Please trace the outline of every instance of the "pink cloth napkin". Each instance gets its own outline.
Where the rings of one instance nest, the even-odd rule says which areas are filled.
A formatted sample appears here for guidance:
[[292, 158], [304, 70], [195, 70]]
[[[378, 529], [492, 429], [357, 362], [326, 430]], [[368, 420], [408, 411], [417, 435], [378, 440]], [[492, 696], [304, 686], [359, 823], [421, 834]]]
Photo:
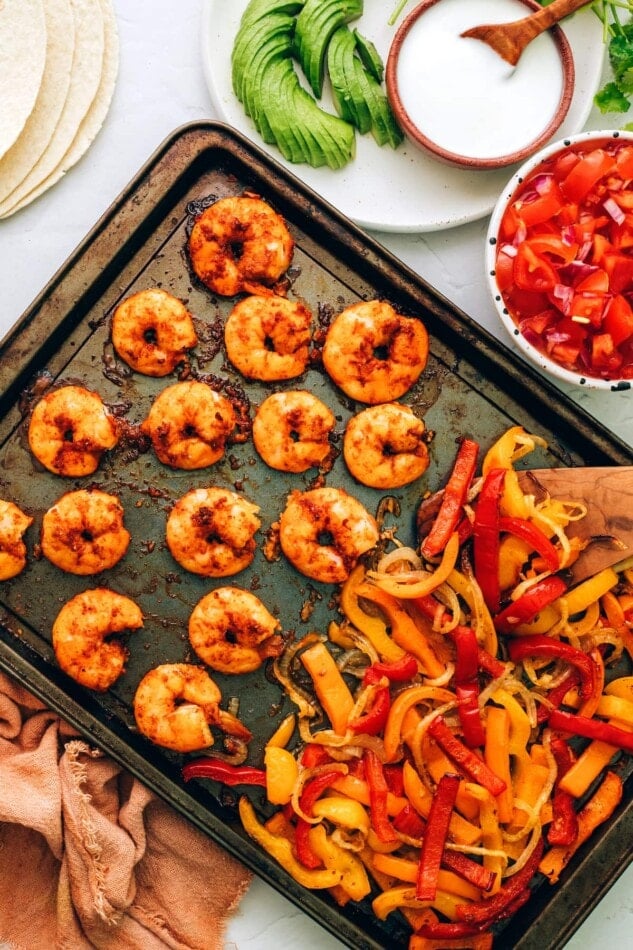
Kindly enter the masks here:
[[178, 950], [215, 950], [221, 948], [226, 925], [251, 880], [252, 874], [106, 756], [82, 740], [67, 724], [4, 674], [0, 673], [0, 946], [12, 950], [158, 950], [166, 947]]

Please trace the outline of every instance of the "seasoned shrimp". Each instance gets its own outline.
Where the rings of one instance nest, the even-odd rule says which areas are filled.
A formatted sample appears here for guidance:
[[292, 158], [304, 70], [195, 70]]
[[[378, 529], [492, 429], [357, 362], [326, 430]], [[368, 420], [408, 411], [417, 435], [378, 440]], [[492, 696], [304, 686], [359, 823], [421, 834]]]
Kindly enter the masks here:
[[41, 546], [43, 555], [61, 570], [77, 575], [91, 575], [113, 567], [126, 553], [131, 537], [123, 523], [123, 507], [117, 497], [97, 489], [71, 491], [63, 495], [43, 516], [41, 534]]
[[225, 325], [225, 344], [229, 360], [246, 378], [266, 381], [280, 381], [294, 378], [302, 374], [308, 366], [312, 316], [308, 308], [301, 302], [275, 296], [252, 295], [239, 301], [230, 313]]
[[420, 320], [399, 315], [387, 302], [373, 300], [352, 305], [340, 313], [328, 329], [322, 355], [325, 369], [334, 382], [351, 398], [370, 404], [389, 402], [404, 395], [418, 379], [426, 365], [428, 357], [428, 333]]
[[279, 656], [283, 649], [283, 639], [276, 633], [281, 627], [278, 621], [255, 595], [248, 591], [233, 587], [221, 587], [213, 590], [199, 601], [190, 616], [188, 629], [191, 646], [202, 661], [216, 671], [227, 674], [238, 674], [251, 672], [258, 669], [266, 658]]
[[217, 462], [224, 454], [226, 443], [236, 426], [236, 415], [230, 401], [204, 383], [196, 381], [174, 383], [158, 394], [151, 407], [148, 415], [141, 425], [141, 430], [150, 437], [155, 453], [162, 463], [173, 468], [192, 470], [207, 467]]
[[26, 564], [27, 554], [26, 546], [23, 540], [23, 536], [28, 528], [33, 523], [33, 518], [27, 515], [14, 503], [4, 500], [0, 500], [0, 581], [7, 580], [18, 575], [24, 568]]
[[265, 399], [257, 411], [254, 418], [252, 431], [255, 447], [267, 465], [276, 470], [295, 473], [303, 472], [313, 466], [320, 466], [333, 453], [329, 437], [335, 425], [335, 417], [328, 407], [308, 391], [288, 391], [273, 394]]
[[252, 738], [251, 732], [234, 716], [220, 709], [221, 691], [205, 670], [197, 666], [181, 663], [159, 665], [147, 673], [138, 685], [133, 702], [134, 714], [139, 731], [157, 745], [179, 752], [193, 752], [210, 746], [215, 742], [210, 726], [216, 726], [230, 734], [247, 741]]
[[117, 445], [118, 435], [115, 419], [108, 411], [99, 395], [80, 386], [69, 385], [48, 392], [35, 406], [32, 412], [28, 432], [28, 439], [31, 450], [40, 463], [55, 474], [68, 477], [80, 477], [95, 473], [104, 452]]
[[294, 248], [294, 241], [282, 217], [260, 198], [253, 196], [221, 198], [202, 212], [194, 224], [189, 240], [189, 253], [194, 272], [211, 290], [223, 296], [234, 296], [242, 292], [257, 293], [272, 287], [291, 264]]
[[114, 311], [111, 330], [113, 346], [117, 353], [131, 368], [140, 373], [154, 377], [163, 377], [172, 372], [185, 356], [198, 343], [192, 317], [181, 300], [158, 288], [151, 288], [136, 293], [124, 300]]
[[373, 547], [378, 542], [379, 532], [375, 519], [368, 513], [360, 502], [342, 489], [325, 487], [302, 492], [292, 491], [279, 521], [279, 535], [282, 551], [295, 568], [305, 575], [315, 580], [327, 583], [339, 583], [346, 579], [361, 555]]
[[428, 468], [429, 458], [425, 437], [425, 423], [408, 407], [394, 402], [369, 407], [351, 418], [346, 427], [343, 443], [344, 459], [351, 474], [360, 482], [373, 488], [390, 489], [408, 484], [420, 477]]
[[123, 671], [129, 652], [121, 641], [112, 637], [117, 634], [141, 628], [144, 622], [141, 611], [136, 602], [107, 588], [97, 588], [80, 592], [62, 607], [53, 625], [52, 634], [53, 648], [60, 667], [77, 682], [93, 690], [103, 692], [110, 688]]
[[259, 507], [236, 493], [219, 487], [193, 489], [177, 501], [168, 517], [166, 529], [167, 544], [174, 559], [187, 570], [196, 574], [209, 577], [224, 577], [234, 575], [249, 566], [255, 556], [256, 544], [254, 536], [262, 524], [257, 516]]

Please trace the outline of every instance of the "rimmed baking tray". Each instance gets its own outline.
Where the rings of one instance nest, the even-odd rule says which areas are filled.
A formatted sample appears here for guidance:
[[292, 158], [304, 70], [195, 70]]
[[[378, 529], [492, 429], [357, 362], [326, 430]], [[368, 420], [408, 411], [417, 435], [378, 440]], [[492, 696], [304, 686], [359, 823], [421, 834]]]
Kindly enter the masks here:
[[[265, 467], [250, 441], [230, 446], [223, 462], [195, 473], [166, 469], [152, 455], [128, 444], [117, 447], [89, 480], [64, 480], [42, 470], [31, 458], [24, 435], [32, 395], [49, 382], [77, 382], [95, 390], [133, 426], [143, 419], [155, 394], [171, 381], [138, 376], [117, 362], [110, 343], [110, 314], [126, 295], [149, 286], [162, 286], [185, 301], [195, 317], [200, 339], [190, 372], [239, 393], [251, 410], [274, 388], [309, 388], [332, 407], [337, 418], [336, 449], [348, 417], [358, 408], [329, 382], [316, 360], [301, 380], [275, 387], [245, 381], [228, 365], [222, 346], [222, 324], [234, 301], [214, 297], [190, 274], [185, 241], [195, 213], [207, 201], [248, 190], [261, 195], [286, 218], [296, 242], [289, 293], [306, 301], [322, 326], [343, 307], [360, 299], [382, 298], [425, 322], [431, 337], [431, 356], [424, 374], [407, 398], [432, 432], [430, 469], [419, 483], [393, 493], [401, 503], [399, 538], [413, 541], [413, 514], [423, 491], [439, 488], [454, 458], [457, 438], [466, 435], [479, 441], [483, 452], [510, 425], [519, 424], [546, 437], [549, 449], [531, 455], [530, 466], [632, 464], [633, 456], [628, 448], [378, 244], [243, 137], [221, 123], [195, 123], [177, 130], [156, 152], [3, 341], [0, 350], [0, 496], [13, 500], [35, 517], [26, 539], [32, 555], [23, 574], [1, 586], [0, 665], [186, 816], [350, 947], [367, 948], [407, 946], [408, 929], [395, 913], [380, 923], [366, 903], [339, 908], [324, 894], [305, 891], [244, 835], [236, 815], [236, 793], [207, 783], [182, 783], [180, 757], [149, 745], [135, 730], [129, 704], [142, 673], [161, 662], [193, 660], [187, 644], [186, 621], [197, 599], [218, 583], [186, 574], [172, 561], [164, 542], [165, 517], [172, 503], [191, 486], [220, 484], [242, 492], [261, 507], [261, 541], [279, 515], [289, 490], [312, 486], [317, 473], [284, 476]], [[51, 624], [64, 601], [82, 589], [106, 585], [137, 600], [144, 612], [145, 628], [129, 638], [130, 657], [125, 674], [107, 694], [92, 694], [67, 678], [56, 665], [50, 643]], [[539, 887], [532, 901], [503, 929], [502, 945], [525, 948], [561, 947], [630, 860], [631, 790], [627, 781], [624, 801], [616, 816], [576, 857], [557, 888]], [[62, 493], [89, 482], [120, 495], [133, 541], [125, 558], [112, 570], [89, 580], [64, 574], [36, 554], [40, 517]], [[230, 581], [253, 590], [280, 619], [284, 632], [297, 638], [312, 629], [324, 630], [337, 609], [332, 588], [308, 581], [282, 560], [267, 561], [261, 545], [252, 567]], [[238, 697], [241, 717], [254, 732], [249, 761], [260, 765], [263, 745], [289, 707], [279, 686], [265, 669], [240, 677], [215, 676], [225, 698]], [[325, 481], [348, 489], [375, 511], [382, 493], [354, 484], [339, 454]], [[257, 808], [263, 807], [262, 793], [252, 793]], [[628, 780], [627, 763], [619, 764]]]

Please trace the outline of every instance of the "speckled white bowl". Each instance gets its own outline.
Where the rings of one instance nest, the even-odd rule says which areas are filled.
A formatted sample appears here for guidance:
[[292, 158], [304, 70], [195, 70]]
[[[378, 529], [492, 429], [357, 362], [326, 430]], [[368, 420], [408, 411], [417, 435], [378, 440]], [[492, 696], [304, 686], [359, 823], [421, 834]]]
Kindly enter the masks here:
[[589, 389], [621, 392], [631, 390], [633, 380], [596, 378], [572, 371], [563, 367], [542, 353], [523, 336], [506, 307], [497, 283], [495, 270], [497, 237], [503, 215], [515, 192], [522, 182], [546, 160], [572, 146], [587, 142], [618, 138], [633, 142], [633, 132], [605, 130], [580, 133], [549, 144], [525, 162], [510, 179], [500, 196], [492, 212], [486, 236], [485, 255], [485, 274], [494, 304], [502, 324], [514, 343], [528, 360], [547, 374], [562, 382]]

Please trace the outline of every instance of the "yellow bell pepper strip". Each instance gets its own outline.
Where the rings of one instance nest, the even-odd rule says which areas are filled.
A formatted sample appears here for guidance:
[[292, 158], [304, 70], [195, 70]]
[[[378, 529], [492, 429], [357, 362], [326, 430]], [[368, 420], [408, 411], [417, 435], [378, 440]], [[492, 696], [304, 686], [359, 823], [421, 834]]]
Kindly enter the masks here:
[[568, 592], [565, 596], [566, 605], [569, 616], [581, 613], [618, 584], [618, 574], [612, 567], [604, 569], [581, 583]]
[[[473, 618], [477, 618], [477, 623], [471, 623], [476, 627], [480, 646], [492, 655], [496, 655], [498, 650], [498, 642], [497, 633], [489, 610], [475, 592], [472, 580], [462, 572], [454, 569], [446, 581], [466, 604]], [[437, 612], [438, 602], [428, 600], [420, 605], [417, 601], [413, 602], [433, 621]], [[435, 609], [430, 612], [431, 605]]]
[[290, 713], [285, 717], [266, 743], [266, 747], [286, 747], [294, 731], [296, 724], [296, 713]]
[[[379, 586], [385, 591], [400, 599], [411, 600], [417, 597], [427, 596], [439, 588], [448, 578], [456, 563], [460, 547], [460, 541], [458, 533], [454, 532], [449, 538], [443, 550], [440, 564], [431, 572], [423, 572], [418, 579], [409, 577], [407, 573], [391, 573], [368, 571], [366, 576], [369, 581]], [[359, 595], [367, 596], [363, 588]]]
[[364, 754], [363, 759], [366, 780], [369, 788], [371, 825], [378, 838], [383, 842], [388, 843], [399, 840], [388, 816], [387, 801], [389, 791], [381, 761], [373, 750], [367, 749]]
[[[406, 797], [421, 817], [428, 819], [432, 802], [432, 796], [409, 761], [405, 761], [403, 768], [403, 777]], [[449, 837], [457, 843], [470, 846], [476, 846], [481, 840], [482, 832], [480, 827], [466, 820], [455, 811], [451, 818], [449, 826]]]
[[363, 611], [358, 601], [358, 587], [365, 584], [365, 567], [361, 564], [355, 567], [341, 588], [340, 599], [340, 606], [345, 616], [353, 625], [358, 630], [365, 635], [381, 658], [386, 661], [393, 661], [398, 659], [406, 652], [392, 640], [388, 633], [386, 624], [383, 618], [371, 615]]
[[429, 533], [422, 541], [421, 552], [425, 558], [432, 559], [445, 549], [450, 537], [454, 534], [476, 470], [479, 451], [479, 445], [472, 440], [464, 438], [460, 443], [450, 476], [443, 492], [440, 507]]
[[[299, 797], [299, 808], [303, 816], [313, 817], [313, 809], [316, 803], [325, 790], [332, 786], [341, 773], [334, 768], [330, 769], [325, 765], [322, 770], [307, 782], [304, 786]], [[297, 819], [295, 829], [295, 841], [297, 857], [302, 865], [309, 869], [315, 869], [321, 866], [320, 858], [312, 851], [309, 838], [310, 822], [300, 815]]]
[[622, 781], [616, 773], [608, 771], [597, 790], [578, 814], [578, 834], [574, 842], [568, 846], [559, 846], [551, 848], [544, 856], [539, 865], [539, 869], [549, 880], [551, 884], [555, 884], [559, 879], [560, 875], [575, 853], [590, 837], [597, 827], [610, 818], [622, 799], [623, 789]]
[[297, 781], [299, 770], [298, 763], [294, 755], [288, 750], [282, 747], [268, 744], [265, 749], [264, 756], [264, 762], [266, 777], [266, 794], [269, 802], [273, 804], [284, 805], [290, 802]]
[[422, 936], [420, 932], [416, 932], [409, 938], [408, 950], [493, 950], [493, 933], [472, 934], [465, 937], [445, 938], [441, 939]]
[[524, 541], [528, 546], [530, 552], [535, 552], [543, 563], [543, 568], [554, 573], [560, 568], [558, 551], [552, 542], [537, 524], [526, 519], [506, 516], [501, 516], [499, 520], [499, 531], [512, 535]]
[[430, 701], [442, 704], [455, 702], [455, 696], [451, 691], [440, 687], [422, 685], [409, 687], [397, 696], [392, 703], [383, 736], [383, 744], [386, 762], [395, 761], [401, 753], [402, 734], [404, 721], [408, 711], [418, 704]]
[[[418, 871], [418, 862], [413, 860], [389, 854], [375, 854], [373, 858], [373, 864], [376, 869], [389, 876], [407, 883], [416, 884]], [[442, 867], [438, 873], [438, 889], [462, 897], [467, 900], [478, 900], [481, 896], [481, 889], [470, 883], [458, 874]], [[475, 862], [469, 861], [477, 867], [482, 868]], [[444, 852], [445, 856], [452, 852]]]
[[461, 741], [449, 728], [442, 716], [437, 716], [432, 721], [427, 731], [454, 763], [473, 781], [483, 786], [494, 796], [499, 794], [506, 789], [506, 783], [491, 770], [482, 759], [466, 746]]
[[238, 807], [240, 818], [245, 831], [252, 838], [292, 876], [300, 885], [310, 889], [324, 889], [340, 884], [343, 876], [340, 870], [330, 869], [308, 870], [294, 856], [291, 842], [285, 837], [274, 835], [263, 825], [258, 821], [253, 805], [246, 796], [241, 796]]
[[333, 824], [351, 831], [359, 831], [366, 836], [370, 828], [370, 819], [364, 807], [358, 801], [339, 795], [330, 795], [316, 801], [312, 808], [312, 814], [316, 817], [326, 819]]
[[567, 583], [558, 575], [549, 575], [536, 582], [515, 600], [511, 602], [494, 617], [495, 626], [500, 633], [513, 633], [519, 625], [529, 623], [548, 606], [558, 600], [567, 590]]
[[500, 606], [499, 559], [500, 539], [500, 511], [499, 504], [506, 474], [505, 468], [496, 468], [490, 470], [485, 476], [475, 508], [473, 531], [473, 551], [475, 578], [481, 589], [486, 605], [494, 613], [498, 613]]
[[460, 781], [460, 776], [448, 773], [442, 777], [435, 790], [421, 847], [416, 885], [416, 896], [419, 900], [434, 901], [438, 888], [438, 877], [450, 822]]
[[578, 834], [578, 820], [574, 805], [574, 798], [570, 793], [561, 787], [561, 780], [573, 765], [575, 760], [574, 754], [567, 743], [559, 736], [553, 735], [550, 740], [550, 748], [557, 766], [557, 777], [552, 798], [552, 820], [547, 830], [547, 840], [550, 845], [567, 847], [573, 843]]
[[511, 660], [515, 663], [520, 663], [524, 658], [539, 657], [544, 657], [563, 660], [576, 668], [580, 676], [580, 695], [583, 700], [588, 700], [601, 693], [601, 672], [594, 658], [589, 654], [566, 643], [547, 636], [536, 635], [514, 638], [508, 642], [508, 652]]
[[354, 705], [353, 697], [331, 654], [323, 643], [319, 641], [300, 654], [301, 661], [311, 677], [316, 694], [336, 734], [344, 735], [346, 730], [349, 717]]
[[510, 717], [506, 708], [490, 704], [487, 709], [485, 735], [484, 760], [488, 766], [506, 785], [505, 789], [495, 797], [499, 821], [506, 824], [512, 819], [513, 809], [512, 778], [510, 768]]
[[309, 832], [309, 842], [312, 849], [322, 861], [326, 868], [340, 875], [339, 885], [353, 900], [361, 900], [370, 893], [371, 887], [367, 874], [360, 860], [350, 851], [341, 847], [327, 834], [324, 825], [318, 825], [311, 828]]
[[[351, 798], [368, 807], [370, 804], [370, 795], [368, 783], [357, 776], [349, 775], [339, 775], [333, 783], [332, 788], [336, 791]], [[399, 813], [406, 804], [406, 798], [394, 794], [390, 791], [387, 792], [387, 814], [391, 816], [399, 815]]]
[[627, 613], [631, 608], [628, 604], [628, 598], [623, 595], [618, 597], [611, 590], [604, 594], [600, 600], [601, 605], [607, 618], [608, 623], [615, 628], [624, 645], [630, 657], [633, 658], [633, 632], [631, 631], [627, 622]]
[[490, 895], [497, 893], [501, 886], [503, 874], [508, 864], [507, 853], [507, 844], [504, 840], [498, 817], [495, 800], [485, 788], [473, 783], [465, 783], [469, 790], [480, 802], [481, 845], [488, 853], [483, 854], [483, 868], [493, 877], [489, 890]]

